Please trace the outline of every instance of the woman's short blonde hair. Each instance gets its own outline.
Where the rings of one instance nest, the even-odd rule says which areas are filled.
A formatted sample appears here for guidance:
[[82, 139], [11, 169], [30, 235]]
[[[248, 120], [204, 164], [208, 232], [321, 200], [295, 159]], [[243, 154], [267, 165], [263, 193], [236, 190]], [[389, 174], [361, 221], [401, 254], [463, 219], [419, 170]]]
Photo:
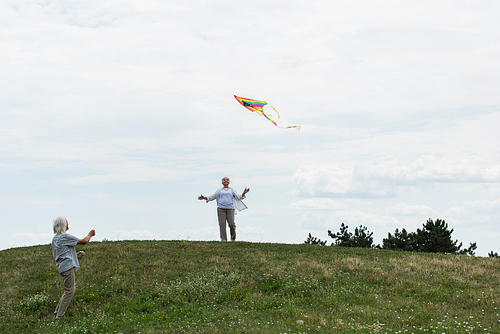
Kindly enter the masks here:
[[56, 218], [53, 221], [53, 232], [56, 234], [62, 234], [66, 232], [67, 228], [68, 221], [65, 217], [61, 216]]

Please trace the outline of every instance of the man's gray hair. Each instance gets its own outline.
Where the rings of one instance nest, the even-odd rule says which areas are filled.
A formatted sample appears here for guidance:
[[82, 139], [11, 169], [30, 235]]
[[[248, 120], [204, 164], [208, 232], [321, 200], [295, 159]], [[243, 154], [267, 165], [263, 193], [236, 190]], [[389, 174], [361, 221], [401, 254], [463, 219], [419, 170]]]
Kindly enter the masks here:
[[67, 228], [68, 221], [65, 217], [61, 216], [56, 218], [53, 221], [53, 232], [56, 234], [62, 234], [66, 232]]

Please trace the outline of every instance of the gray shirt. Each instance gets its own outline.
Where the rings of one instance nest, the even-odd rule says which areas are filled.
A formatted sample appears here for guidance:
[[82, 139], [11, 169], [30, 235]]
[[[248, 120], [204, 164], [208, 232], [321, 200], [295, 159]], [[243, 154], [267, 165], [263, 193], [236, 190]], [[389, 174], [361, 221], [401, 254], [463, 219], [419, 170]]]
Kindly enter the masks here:
[[59, 273], [62, 273], [75, 267], [75, 272], [80, 269], [75, 247], [80, 239], [72, 235], [67, 233], [57, 234], [53, 237], [51, 245], [53, 256], [58, 268]]

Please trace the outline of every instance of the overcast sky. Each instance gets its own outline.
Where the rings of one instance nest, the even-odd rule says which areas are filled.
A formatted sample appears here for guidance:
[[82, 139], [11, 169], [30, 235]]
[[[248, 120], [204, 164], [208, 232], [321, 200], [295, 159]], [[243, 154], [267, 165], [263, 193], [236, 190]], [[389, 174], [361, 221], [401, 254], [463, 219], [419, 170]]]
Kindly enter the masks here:
[[[215, 204], [197, 200], [197, 196], [214, 194], [223, 176], [228, 176], [235, 190], [251, 189], [245, 201], [249, 208], [236, 216], [238, 241], [303, 243], [309, 233], [331, 243], [327, 230], [338, 231], [342, 222], [352, 230], [361, 224], [373, 232], [376, 244], [397, 228], [414, 231], [429, 219], [444, 219], [465, 248], [477, 241], [477, 255], [486, 256], [489, 251], [500, 252], [500, 62], [500, 3], [496, 1], [316, 1], [312, 0], [218, 1], [68, 1], [64, 0], [6, 1], [0, 4], [0, 249], [51, 242], [53, 218], [62, 215], [70, 220], [70, 233], [83, 238], [91, 228], [96, 228], [95, 240], [154, 239], [219, 240]], [[277, 128], [267, 120], [243, 108], [232, 95], [266, 101], [280, 112], [280, 126], [302, 125], [301, 131]]]

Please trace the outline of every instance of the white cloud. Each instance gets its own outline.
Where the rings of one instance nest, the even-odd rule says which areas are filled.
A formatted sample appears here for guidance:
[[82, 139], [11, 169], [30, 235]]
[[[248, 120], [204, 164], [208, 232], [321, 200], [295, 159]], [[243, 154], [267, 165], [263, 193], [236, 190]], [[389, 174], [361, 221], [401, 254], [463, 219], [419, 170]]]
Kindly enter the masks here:
[[465, 202], [460, 206], [452, 206], [443, 214], [459, 224], [490, 224], [490, 226], [496, 225], [500, 219], [500, 200], [478, 200]]
[[324, 212], [312, 211], [307, 211], [303, 213], [302, 212], [300, 222], [301, 220], [302, 226], [304, 226], [311, 227], [316, 229], [320, 226], [325, 226], [325, 224], [327, 220], [328, 214]]
[[158, 240], [162, 239], [161, 237], [154, 233], [146, 230], [134, 230], [130, 231], [120, 230], [115, 233], [110, 235], [110, 237], [106, 239], [111, 240]]
[[328, 165], [324, 166], [310, 165], [302, 166], [294, 173], [294, 179], [300, 195], [309, 196], [321, 196], [364, 197], [370, 196], [377, 197], [385, 197], [400, 191], [402, 187], [406, 187], [443, 182], [448, 183], [464, 183], [468, 182], [487, 183], [500, 183], [500, 165], [488, 166], [479, 158], [475, 156], [468, 156], [458, 161], [426, 155], [414, 160], [403, 160], [388, 157], [380, 161], [373, 161], [359, 164], [353, 168], [342, 167], [337, 165]]
[[256, 226], [243, 226], [238, 228], [237, 229], [237, 234], [239, 230], [240, 231], [242, 235], [243, 234], [247, 236], [247, 238], [252, 238], [252, 236], [254, 240], [260, 240], [263, 236], [267, 236], [268, 234], [265, 230], [260, 227]]
[[387, 208], [387, 211], [392, 214], [406, 215], [417, 216], [431, 216], [438, 215], [437, 211], [427, 206], [423, 205], [408, 205], [404, 203], [400, 203], [395, 206]]
[[464, 203], [464, 208], [467, 210], [472, 211], [476, 213], [483, 214], [496, 214], [500, 213], [500, 199], [496, 199], [494, 200], [478, 200]]
[[400, 161], [399, 159], [389, 158], [383, 161], [374, 163], [364, 167], [360, 173], [360, 179], [369, 178], [373, 178], [392, 182], [411, 183], [423, 181], [444, 182], [460, 183], [463, 182], [500, 182], [500, 165], [488, 166], [479, 158], [475, 156], [469, 156], [465, 157], [460, 160], [455, 160], [444, 158], [438, 158], [434, 156], [425, 155], [415, 160], [405, 161]]
[[152, 166], [151, 164], [145, 163], [131, 164], [124, 161], [124, 165], [115, 166], [115, 170], [110, 170], [106, 173], [98, 175], [92, 175], [82, 176], [65, 179], [58, 181], [63, 184], [70, 185], [83, 185], [109, 183], [149, 182], [155, 181], [160, 182], [167, 181], [176, 179], [186, 174], [178, 170], [172, 170], [167, 168], [163, 168], [159, 166]]
[[468, 156], [456, 161], [445, 158], [438, 158], [434, 156], [425, 155], [414, 161], [400, 161], [397, 159], [390, 159], [368, 166], [362, 173], [362, 177], [368, 178], [368, 177], [402, 183], [425, 181], [446, 182], [460, 183], [461, 182], [500, 182], [500, 165], [492, 166], [486, 166], [482, 160], [476, 156]]
[[396, 218], [389, 216], [383, 216], [375, 213], [363, 211], [358, 209], [351, 208], [345, 210], [329, 212], [321, 211], [306, 211], [301, 216], [301, 222], [303, 227], [305, 227], [317, 230], [321, 228], [332, 229], [336, 229], [342, 223], [354, 228], [360, 225], [366, 226], [370, 229], [377, 229], [392, 226], [399, 226], [400, 224]]
[[336, 225], [340, 226], [340, 223], [343, 222], [347, 224], [352, 227], [361, 225], [368, 226], [372, 228], [383, 226], [388, 226], [398, 224], [398, 220], [390, 216], [381, 216], [377, 214], [362, 211], [353, 209], [353, 210], [333, 212], [328, 220], [333, 222], [334, 221], [338, 223]]
[[53, 234], [41, 234], [27, 233], [21, 232], [19, 233], [15, 233], [14, 236], [16, 239], [27, 240], [35, 242], [41, 242], [45, 243], [50, 242], [53, 236]]
[[85, 196], [87, 197], [101, 199], [108, 198], [112, 196], [111, 194], [97, 193], [93, 193], [91, 194], [86, 194]]
[[345, 208], [345, 204], [335, 200], [328, 198], [312, 198], [298, 201], [291, 204], [288, 208], [295, 210], [339, 210]]
[[257, 226], [243, 226], [239, 228], [239, 230], [245, 232], [243, 233], [252, 234], [257, 234], [262, 235], [267, 233], [261, 228]]
[[339, 165], [322, 166], [306, 165], [300, 167], [294, 174], [294, 179], [301, 193], [304, 193], [310, 196], [317, 194], [323, 194], [327, 193], [338, 194], [344, 194], [352, 189], [352, 178], [353, 170]]

